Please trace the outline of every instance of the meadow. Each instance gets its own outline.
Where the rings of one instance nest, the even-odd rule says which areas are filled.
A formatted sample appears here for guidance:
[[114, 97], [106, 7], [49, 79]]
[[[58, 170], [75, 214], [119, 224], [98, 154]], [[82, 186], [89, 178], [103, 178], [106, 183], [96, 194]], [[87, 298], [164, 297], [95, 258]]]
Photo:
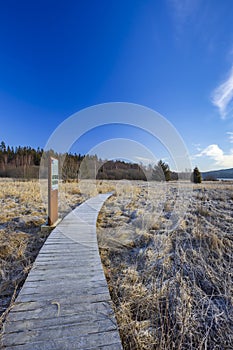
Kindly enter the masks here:
[[[233, 237], [232, 233], [233, 215], [233, 183], [217, 182], [205, 182], [195, 186], [187, 182], [173, 182], [167, 183], [131, 181], [98, 181], [94, 183], [82, 181], [81, 183], [72, 182], [60, 184], [59, 212], [61, 217], [88, 198], [99, 193], [115, 192], [105, 203], [99, 215], [97, 223], [97, 231], [100, 254], [113, 303], [124, 348], [133, 350], [156, 349], [232, 349], [233, 337], [233, 286], [232, 282], [233, 264]], [[0, 220], [0, 312], [3, 321], [27, 275], [40, 248], [47, 237], [40, 232], [40, 227], [46, 220], [46, 206], [41, 197], [39, 182], [8, 179], [0, 179], [0, 201], [1, 205]]]
[[123, 344], [125, 349], [144, 350], [195, 349], [233, 349], [233, 205], [233, 184], [221, 182], [206, 183], [198, 185], [184, 184], [170, 183], [164, 184], [152, 183], [147, 187], [139, 183], [123, 186], [121, 190], [106, 202], [99, 216], [98, 223], [98, 236], [100, 252], [113, 302]]

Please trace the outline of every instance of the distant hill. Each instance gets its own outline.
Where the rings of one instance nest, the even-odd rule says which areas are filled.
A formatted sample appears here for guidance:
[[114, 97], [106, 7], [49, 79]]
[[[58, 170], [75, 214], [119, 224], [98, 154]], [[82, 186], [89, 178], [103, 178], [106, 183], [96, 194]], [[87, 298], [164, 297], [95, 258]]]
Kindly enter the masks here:
[[227, 179], [232, 178], [233, 180], [233, 168], [229, 168], [231, 169], [227, 169], [215, 170], [206, 172], [202, 172], [202, 176], [203, 180], [210, 178], [211, 179], [216, 179], [220, 178]]

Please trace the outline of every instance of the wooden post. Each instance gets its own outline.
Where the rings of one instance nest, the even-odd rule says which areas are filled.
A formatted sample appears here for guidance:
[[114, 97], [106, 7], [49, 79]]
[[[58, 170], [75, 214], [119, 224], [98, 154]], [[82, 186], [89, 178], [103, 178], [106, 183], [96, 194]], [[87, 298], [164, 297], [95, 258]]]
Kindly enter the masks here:
[[56, 159], [52, 157], [49, 158], [48, 171], [48, 225], [51, 226], [55, 224], [58, 220], [58, 181], [59, 177], [58, 172], [58, 159]]

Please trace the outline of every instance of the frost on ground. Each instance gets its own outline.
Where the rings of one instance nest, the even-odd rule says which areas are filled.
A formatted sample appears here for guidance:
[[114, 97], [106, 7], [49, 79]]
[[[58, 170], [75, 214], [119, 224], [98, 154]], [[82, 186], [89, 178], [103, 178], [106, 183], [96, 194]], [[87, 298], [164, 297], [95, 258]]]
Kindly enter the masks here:
[[233, 207], [233, 184], [221, 183], [203, 183], [195, 186], [189, 191], [183, 191], [185, 186], [191, 186], [191, 184], [162, 183], [151, 183], [148, 187], [143, 183], [131, 183], [127, 185], [118, 185], [117, 192], [104, 205], [98, 219], [98, 239], [101, 257], [113, 302], [124, 348], [137, 350], [150, 349], [166, 350], [173, 349], [233, 349]]
[[[27, 181], [8, 179], [0, 179], [0, 275], [0, 326], [11, 303], [14, 299], [23, 283], [35, 259], [47, 236], [41, 234], [40, 226], [45, 223], [47, 218], [46, 209], [46, 203], [43, 202], [41, 196], [41, 188], [38, 181]], [[108, 187], [103, 184], [99, 190], [97, 186], [87, 181], [77, 183], [76, 182], [66, 183], [59, 184], [59, 216], [62, 217], [82, 202], [102, 190], [107, 191]]]

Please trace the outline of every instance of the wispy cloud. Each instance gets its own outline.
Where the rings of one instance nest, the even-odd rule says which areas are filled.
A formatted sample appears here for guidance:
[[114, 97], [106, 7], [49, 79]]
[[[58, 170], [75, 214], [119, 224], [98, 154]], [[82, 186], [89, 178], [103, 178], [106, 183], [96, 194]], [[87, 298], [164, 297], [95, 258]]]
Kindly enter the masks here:
[[193, 146], [198, 152], [201, 151], [201, 144], [199, 143], [194, 143], [192, 144]]
[[228, 132], [227, 133], [229, 136], [228, 135], [230, 143], [233, 143], [233, 132]]
[[218, 108], [222, 119], [224, 119], [226, 116], [230, 111], [231, 110], [230, 105], [233, 100], [233, 65], [227, 77], [227, 78], [224, 82], [215, 89], [212, 95], [212, 103]]
[[221, 148], [216, 144], [211, 144], [213, 145], [210, 145], [201, 151], [199, 154], [195, 155], [195, 157], [208, 157], [213, 160], [214, 160], [215, 164], [214, 165], [229, 168], [233, 167], [233, 148], [232, 151], [231, 149], [229, 154], [225, 154]]

